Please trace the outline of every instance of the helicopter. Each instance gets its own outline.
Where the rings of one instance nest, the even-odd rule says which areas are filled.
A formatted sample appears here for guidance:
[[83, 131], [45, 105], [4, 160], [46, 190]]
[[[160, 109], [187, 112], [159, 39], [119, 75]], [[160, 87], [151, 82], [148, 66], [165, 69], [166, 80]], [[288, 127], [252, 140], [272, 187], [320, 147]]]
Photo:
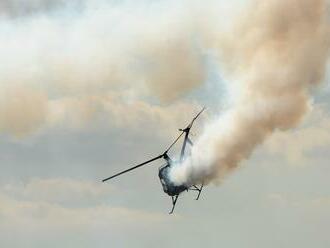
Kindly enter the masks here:
[[191, 190], [199, 192], [195, 200], [198, 200], [202, 191], [204, 184], [198, 185], [188, 185], [184, 184], [180, 185], [177, 185], [173, 182], [171, 180], [169, 176], [169, 172], [171, 168], [177, 161], [172, 160], [169, 156], [168, 153], [173, 147], [180, 139], [180, 138], [184, 137], [182, 145], [181, 150], [179, 161], [181, 163], [184, 161], [187, 148], [187, 144], [193, 147], [193, 143], [189, 137], [191, 129], [194, 123], [199, 116], [205, 111], [205, 106], [192, 120], [187, 127], [179, 130], [181, 133], [167, 149], [161, 154], [147, 161], [125, 170], [118, 173], [102, 180], [104, 182], [136, 169], [153, 162], [160, 159], [165, 159], [165, 164], [160, 167], [158, 175], [164, 192], [171, 197], [172, 203], [172, 208], [169, 214], [173, 213], [179, 196], [182, 192]]

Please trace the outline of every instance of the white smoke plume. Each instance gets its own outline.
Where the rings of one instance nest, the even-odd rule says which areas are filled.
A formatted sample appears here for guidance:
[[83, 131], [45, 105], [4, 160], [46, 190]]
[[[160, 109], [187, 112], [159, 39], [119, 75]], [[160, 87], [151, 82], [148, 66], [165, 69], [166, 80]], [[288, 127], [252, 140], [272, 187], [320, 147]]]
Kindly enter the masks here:
[[329, 52], [329, 34], [328, 3], [324, 0], [274, 0], [260, 1], [253, 1], [251, 9], [240, 19], [231, 38], [221, 42], [222, 62], [224, 66], [227, 78], [231, 85], [233, 100], [228, 110], [213, 122], [205, 127], [205, 131], [197, 141], [192, 149], [191, 154], [181, 165], [173, 167], [171, 174], [171, 179], [178, 184], [192, 184], [222, 179], [230, 172], [238, 167], [243, 160], [247, 159], [258, 145], [262, 144], [269, 135], [276, 130], [287, 130], [296, 126], [310, 108], [309, 90], [321, 82], [324, 76]]

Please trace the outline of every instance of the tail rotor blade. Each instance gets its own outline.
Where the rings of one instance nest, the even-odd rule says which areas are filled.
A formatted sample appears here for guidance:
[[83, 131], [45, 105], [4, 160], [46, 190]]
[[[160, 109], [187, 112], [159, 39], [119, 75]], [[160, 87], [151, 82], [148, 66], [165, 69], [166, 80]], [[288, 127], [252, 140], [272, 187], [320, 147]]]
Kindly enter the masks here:
[[138, 168], [143, 166], [154, 161], [159, 159], [163, 157], [165, 155], [161, 154], [163, 155], [160, 155], [156, 157], [145, 162], [135, 166], [123, 171], [116, 174], [112, 176], [102, 180], [102, 182], [104, 182], [116, 177], [123, 174]]

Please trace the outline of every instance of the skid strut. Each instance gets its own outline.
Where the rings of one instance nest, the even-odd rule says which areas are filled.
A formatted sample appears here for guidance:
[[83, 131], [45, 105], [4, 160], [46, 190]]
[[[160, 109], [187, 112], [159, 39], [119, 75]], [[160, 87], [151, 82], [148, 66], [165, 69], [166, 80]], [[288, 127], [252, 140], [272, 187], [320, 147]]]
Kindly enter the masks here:
[[170, 212], [168, 213], [171, 214], [172, 214], [175, 208], [176, 203], [178, 198], [178, 195], [174, 196], [172, 196], [172, 208]]
[[199, 200], [200, 195], [202, 191], [204, 184], [205, 183], [202, 183], [200, 188], [199, 188], [195, 185], [191, 186], [193, 187], [189, 189], [191, 190], [198, 191], [198, 194], [196, 200]]

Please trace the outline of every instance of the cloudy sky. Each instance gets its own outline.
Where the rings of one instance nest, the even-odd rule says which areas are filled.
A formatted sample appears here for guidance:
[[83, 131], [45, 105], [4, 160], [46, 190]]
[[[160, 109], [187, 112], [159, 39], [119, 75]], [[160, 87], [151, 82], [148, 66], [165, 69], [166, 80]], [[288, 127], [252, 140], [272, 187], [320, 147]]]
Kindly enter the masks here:
[[[246, 248], [309, 247], [325, 248], [330, 246], [329, 230], [330, 226], [330, 131], [330, 84], [327, 73], [320, 80], [322, 84], [310, 89], [310, 107], [299, 124], [285, 131], [276, 130], [269, 138], [255, 149], [250, 157], [240, 162], [238, 168], [220, 182], [208, 184], [199, 201], [195, 201], [195, 192], [184, 193], [179, 199], [174, 215], [168, 215], [171, 205], [169, 197], [163, 193], [157, 175], [160, 161], [107, 183], [100, 183], [103, 178], [160, 153], [176, 137], [178, 128], [182, 128], [203, 105], [209, 109], [197, 124], [192, 139], [196, 140], [210, 122], [228, 108], [232, 100], [230, 92], [231, 79], [226, 70], [226, 55], [223, 50], [232, 36], [235, 25], [253, 9], [257, 8], [261, 1], [247, 0], [223, 1], [125, 0], [92, 1], [86, 0], [65, 1], [59, 0], [0, 0], [0, 247], [62, 247], [207, 247]], [[298, 1], [292, 0], [293, 9]], [[235, 65], [235, 58], [228, 67]]]

